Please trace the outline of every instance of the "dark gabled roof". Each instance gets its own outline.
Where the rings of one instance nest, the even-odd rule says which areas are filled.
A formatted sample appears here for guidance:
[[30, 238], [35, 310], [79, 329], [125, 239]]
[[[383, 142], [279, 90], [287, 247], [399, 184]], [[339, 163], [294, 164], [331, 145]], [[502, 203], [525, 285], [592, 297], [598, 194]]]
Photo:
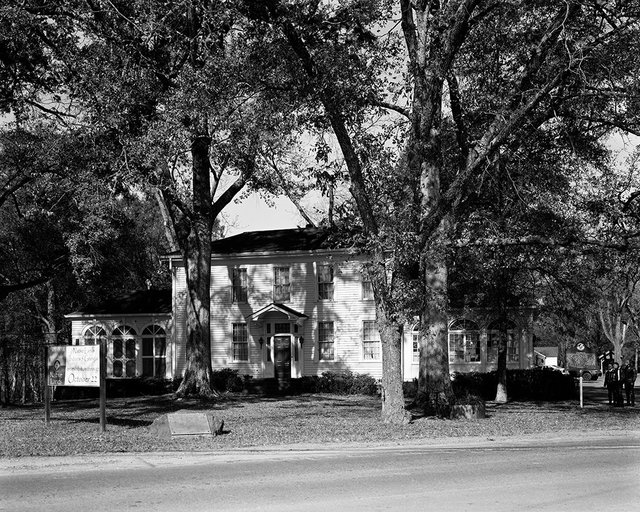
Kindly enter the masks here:
[[247, 232], [212, 242], [212, 255], [220, 255], [242, 253], [288, 252], [295, 251], [308, 251], [337, 248], [337, 242], [330, 239], [329, 231], [321, 228], [308, 228], [302, 228]]
[[172, 310], [172, 294], [170, 289], [168, 290], [146, 290], [136, 291], [120, 296], [112, 298], [96, 304], [88, 305], [66, 316], [69, 317], [90, 315], [155, 314], [171, 314]]

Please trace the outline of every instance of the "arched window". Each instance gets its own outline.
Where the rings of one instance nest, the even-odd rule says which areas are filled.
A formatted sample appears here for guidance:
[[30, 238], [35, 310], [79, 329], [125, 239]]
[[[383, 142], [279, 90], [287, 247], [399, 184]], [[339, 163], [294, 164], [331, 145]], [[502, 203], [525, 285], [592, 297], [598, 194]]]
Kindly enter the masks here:
[[132, 328], [125, 325], [117, 327], [112, 333], [112, 376], [117, 378], [124, 377], [131, 378], [136, 376], [136, 331]]
[[142, 333], [142, 372], [144, 376], [165, 377], [166, 373], [166, 333], [164, 329], [156, 324], [145, 328]]
[[459, 363], [480, 362], [479, 328], [476, 323], [466, 319], [457, 319], [450, 324], [449, 331], [449, 363]]
[[506, 333], [507, 362], [519, 362], [519, 344], [515, 334], [516, 326], [514, 322], [507, 320], [505, 322], [501, 321], [495, 321], [490, 324], [488, 328], [487, 339], [487, 362], [492, 363], [497, 362], [498, 356], [498, 351], [500, 339], [503, 333]]
[[90, 326], [84, 333], [83, 338], [83, 345], [99, 345], [106, 337], [106, 331], [100, 326]]

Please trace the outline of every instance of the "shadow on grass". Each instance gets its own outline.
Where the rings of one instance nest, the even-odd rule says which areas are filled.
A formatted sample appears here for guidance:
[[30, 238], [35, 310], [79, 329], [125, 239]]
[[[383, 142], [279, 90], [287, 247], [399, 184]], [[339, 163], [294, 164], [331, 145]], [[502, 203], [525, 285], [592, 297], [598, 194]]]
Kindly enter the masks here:
[[[131, 427], [148, 425], [159, 415], [185, 410], [198, 411], [204, 410], [221, 412], [228, 410], [239, 409], [258, 404], [276, 405], [281, 410], [300, 410], [301, 414], [306, 408], [310, 414], [321, 414], [322, 409], [337, 409], [345, 411], [355, 411], [372, 408], [377, 409], [380, 405], [380, 398], [371, 396], [356, 396], [317, 394], [266, 396], [228, 393], [215, 400], [205, 400], [188, 398], [176, 399], [173, 394], [107, 399], [106, 408], [111, 422]], [[51, 416], [71, 421], [96, 423], [99, 416], [99, 400], [92, 398], [54, 401], [51, 406]], [[44, 404], [22, 406], [10, 406], [3, 409], [3, 419], [11, 421], [31, 420], [44, 418]]]
[[[151, 425], [153, 421], [119, 417], [107, 416], [106, 421], [107, 425], [129, 428], [136, 428], [147, 427]], [[70, 423], [76, 423], [99, 424], [99, 418], [76, 418], [72, 419], [66, 419]]]

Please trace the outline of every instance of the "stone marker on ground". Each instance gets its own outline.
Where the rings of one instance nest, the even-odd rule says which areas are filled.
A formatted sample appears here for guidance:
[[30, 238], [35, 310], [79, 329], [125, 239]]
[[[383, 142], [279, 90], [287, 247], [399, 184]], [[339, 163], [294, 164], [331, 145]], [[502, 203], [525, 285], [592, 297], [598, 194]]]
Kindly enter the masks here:
[[453, 405], [451, 409], [451, 419], [465, 418], [466, 419], [481, 419], [486, 417], [486, 409], [484, 403], [479, 403], [477, 404]]
[[223, 429], [224, 423], [222, 419], [215, 417], [213, 412], [177, 411], [179, 412], [164, 414], [156, 419], [151, 426], [151, 430], [160, 437], [197, 436], [212, 436], [221, 434]]

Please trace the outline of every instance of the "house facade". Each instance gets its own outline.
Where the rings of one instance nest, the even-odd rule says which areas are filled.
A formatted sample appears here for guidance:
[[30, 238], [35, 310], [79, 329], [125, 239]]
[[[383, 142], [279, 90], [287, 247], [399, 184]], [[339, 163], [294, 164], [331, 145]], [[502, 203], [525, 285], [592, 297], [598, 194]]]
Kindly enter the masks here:
[[[349, 371], [369, 374], [379, 379], [382, 373], [380, 337], [376, 327], [372, 286], [362, 269], [367, 260], [365, 255], [344, 247], [324, 231], [316, 228], [305, 228], [245, 233], [213, 242], [211, 264], [211, 344], [213, 369], [232, 368], [242, 375], [283, 380], [321, 374], [326, 371]], [[117, 342], [110, 351], [113, 369], [119, 371], [123, 362], [124, 373], [108, 375], [112, 378], [126, 378], [132, 376], [123, 359], [120, 341], [125, 339], [121, 326], [127, 326], [137, 333], [129, 337], [130, 355], [137, 349], [136, 376], [148, 375], [150, 351], [149, 334], [140, 334], [152, 324], [164, 330], [167, 341], [165, 352], [165, 377], [184, 375], [186, 356], [186, 314], [187, 294], [184, 264], [177, 253], [166, 257], [172, 270], [171, 313], [169, 317], [130, 317], [128, 324], [121, 317], [71, 316], [74, 340], [81, 343], [91, 339], [91, 329], [99, 326]], [[499, 325], [489, 310], [455, 311], [449, 330], [449, 357], [451, 371], [489, 371], [497, 365], [497, 340], [503, 326], [508, 334], [508, 367], [525, 368], [533, 365], [532, 316], [526, 312], [511, 315], [506, 326]], [[406, 325], [404, 335], [402, 368], [405, 381], [418, 376], [418, 326]]]
[[172, 378], [175, 374], [175, 341], [173, 337], [171, 290], [149, 290], [130, 293], [94, 306], [88, 306], [65, 316], [71, 323], [71, 345], [92, 345], [107, 341], [107, 377], [116, 379], [142, 377]]

